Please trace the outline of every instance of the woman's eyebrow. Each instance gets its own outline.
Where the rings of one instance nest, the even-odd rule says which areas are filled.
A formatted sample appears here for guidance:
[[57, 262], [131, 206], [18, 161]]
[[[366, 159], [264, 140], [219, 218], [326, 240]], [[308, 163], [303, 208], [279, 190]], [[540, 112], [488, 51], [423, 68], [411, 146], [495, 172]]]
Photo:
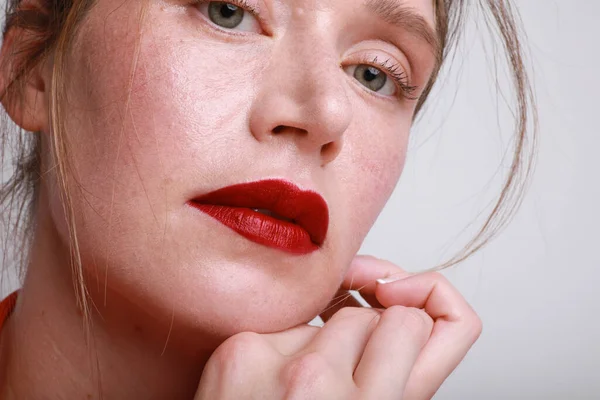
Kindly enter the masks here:
[[438, 38], [434, 29], [428, 23], [423, 16], [418, 13], [412, 8], [406, 5], [400, 0], [365, 0], [364, 4], [367, 9], [389, 24], [399, 27], [422, 39], [430, 45], [433, 52], [437, 54], [439, 47]]

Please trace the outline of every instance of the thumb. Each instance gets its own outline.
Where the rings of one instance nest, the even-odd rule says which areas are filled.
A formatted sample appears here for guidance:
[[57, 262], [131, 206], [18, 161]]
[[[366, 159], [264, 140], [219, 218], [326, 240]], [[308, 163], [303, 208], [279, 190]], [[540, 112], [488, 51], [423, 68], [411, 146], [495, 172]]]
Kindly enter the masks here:
[[392, 276], [400, 278], [412, 275], [390, 262], [378, 259], [371, 256], [357, 256], [352, 261], [348, 270], [336, 295], [329, 304], [320, 314], [321, 317], [325, 323], [338, 311], [344, 307], [359, 307], [360, 303], [353, 298], [347, 291], [354, 290], [358, 291], [363, 299], [373, 308], [384, 308], [377, 299], [375, 293], [378, 279], [384, 279]]
[[376, 283], [377, 279], [384, 279], [393, 276], [398, 278], [407, 277], [412, 275], [389, 261], [381, 260], [371, 256], [367, 256], [357, 255], [353, 260], [346, 274], [342, 283], [341, 288], [347, 290], [359, 290], [361, 294], [375, 294]]

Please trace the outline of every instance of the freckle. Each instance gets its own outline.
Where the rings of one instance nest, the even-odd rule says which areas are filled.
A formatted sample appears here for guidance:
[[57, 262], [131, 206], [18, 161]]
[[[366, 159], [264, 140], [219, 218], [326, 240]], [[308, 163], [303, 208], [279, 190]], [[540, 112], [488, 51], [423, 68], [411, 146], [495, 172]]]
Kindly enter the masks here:
[[42, 318], [44, 315], [45, 317], [45, 312], [46, 314], [45, 310], [42, 310], [41, 313]]
[[138, 325], [136, 325], [138, 324], [134, 325], [134, 330], [136, 334], [141, 334], [143, 333], [143, 329]]

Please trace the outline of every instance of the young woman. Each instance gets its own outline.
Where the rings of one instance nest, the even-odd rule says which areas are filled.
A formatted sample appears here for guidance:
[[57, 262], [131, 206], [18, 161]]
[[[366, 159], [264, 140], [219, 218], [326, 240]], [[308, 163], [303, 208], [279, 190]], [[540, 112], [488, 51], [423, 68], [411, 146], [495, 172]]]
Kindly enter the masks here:
[[[0, 393], [4, 399], [430, 399], [481, 333], [480, 321], [458, 292], [434, 272], [410, 276], [388, 262], [355, 255], [402, 173], [411, 126], [424, 103], [463, 20], [466, 4], [459, 0], [232, 0], [225, 2], [198, 0], [15, 0], [9, 4], [1, 56], [2, 105], [18, 130], [5, 123], [3, 149], [17, 156], [15, 173], [2, 187], [3, 217], [15, 234], [13, 252], [22, 258], [22, 288], [2, 303], [0, 342]], [[522, 174], [529, 94], [510, 2], [482, 1], [496, 21], [512, 68], [517, 91], [518, 121], [514, 163], [497, 206], [478, 237], [453, 263], [480, 247], [512, 204]], [[358, 289], [374, 308], [344, 307], [348, 289]], [[327, 323], [321, 328], [306, 325], [321, 312]]]

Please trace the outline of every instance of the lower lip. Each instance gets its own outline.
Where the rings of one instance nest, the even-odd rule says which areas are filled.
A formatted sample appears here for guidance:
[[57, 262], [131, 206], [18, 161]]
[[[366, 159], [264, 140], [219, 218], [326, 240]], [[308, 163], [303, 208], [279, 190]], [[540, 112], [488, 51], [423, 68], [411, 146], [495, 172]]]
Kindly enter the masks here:
[[295, 254], [306, 254], [314, 252], [319, 248], [311, 239], [307, 231], [301, 227], [290, 222], [280, 220], [254, 211], [248, 208], [229, 207], [223, 206], [191, 203], [192, 206], [207, 214], [244, 237], [256, 243]]

